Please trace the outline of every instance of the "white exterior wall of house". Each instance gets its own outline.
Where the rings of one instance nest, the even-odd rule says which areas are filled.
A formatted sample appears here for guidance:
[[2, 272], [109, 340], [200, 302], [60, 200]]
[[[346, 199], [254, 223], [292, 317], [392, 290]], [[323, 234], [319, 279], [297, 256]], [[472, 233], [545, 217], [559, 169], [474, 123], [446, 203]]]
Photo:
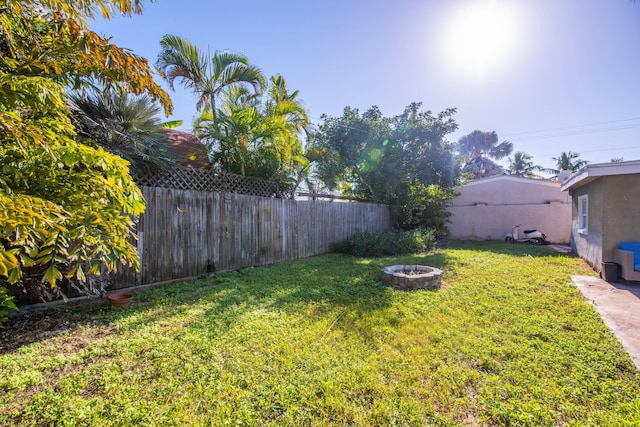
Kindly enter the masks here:
[[515, 224], [521, 223], [520, 231], [535, 228], [545, 233], [549, 241], [555, 243], [569, 243], [571, 238], [571, 200], [568, 194], [560, 190], [560, 182], [502, 175], [470, 182], [458, 189], [459, 195], [453, 199], [449, 212], [451, 213], [449, 227], [451, 239], [470, 240], [504, 240], [505, 236]]

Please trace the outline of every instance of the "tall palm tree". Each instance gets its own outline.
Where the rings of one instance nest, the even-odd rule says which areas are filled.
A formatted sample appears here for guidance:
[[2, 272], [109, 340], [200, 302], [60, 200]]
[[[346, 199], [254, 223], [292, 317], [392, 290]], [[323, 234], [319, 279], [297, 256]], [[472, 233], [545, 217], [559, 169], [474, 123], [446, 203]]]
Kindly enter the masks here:
[[160, 42], [162, 50], [158, 56], [156, 64], [162, 76], [169, 84], [173, 91], [176, 79], [198, 96], [196, 107], [199, 112], [206, 108], [211, 111], [214, 123], [217, 119], [216, 99], [226, 92], [230, 87], [247, 85], [252, 86], [256, 93], [260, 93], [265, 85], [265, 79], [260, 69], [250, 64], [245, 56], [228, 52], [215, 52], [212, 56], [206, 54], [191, 42], [179, 36], [173, 35], [165, 35]]
[[589, 163], [589, 162], [580, 158], [580, 154], [572, 151], [563, 152], [557, 157], [552, 158], [556, 163], [556, 168], [551, 170], [553, 173], [558, 174], [564, 170], [568, 170], [572, 172], [577, 172], [581, 168]]
[[310, 133], [308, 114], [302, 103], [297, 98], [300, 91], [289, 92], [285, 78], [279, 74], [270, 78], [270, 84], [264, 109], [266, 117], [273, 123], [273, 127], [280, 129], [272, 143], [274, 148], [277, 147], [283, 166], [280, 181], [286, 181], [289, 187], [296, 188], [302, 183], [309, 173], [309, 162], [303, 153], [302, 133], [309, 139]]
[[540, 167], [534, 164], [530, 155], [520, 151], [514, 153], [512, 158], [509, 158], [509, 162], [508, 173], [514, 175], [519, 176], [536, 177], [534, 171], [542, 169]]
[[129, 161], [133, 169], [141, 169], [149, 167], [165, 168], [175, 164], [174, 155], [167, 140], [160, 114], [160, 107], [147, 96], [133, 96], [116, 86], [96, 88], [70, 93], [68, 105], [77, 133], [81, 137], [102, 148]]
[[479, 178], [499, 174], [503, 172], [503, 168], [492, 160], [499, 160], [509, 155], [513, 149], [512, 143], [505, 141], [499, 143], [496, 132], [484, 132], [476, 130], [462, 137], [458, 142], [461, 159], [463, 163], [463, 172], [472, 174], [475, 178]]

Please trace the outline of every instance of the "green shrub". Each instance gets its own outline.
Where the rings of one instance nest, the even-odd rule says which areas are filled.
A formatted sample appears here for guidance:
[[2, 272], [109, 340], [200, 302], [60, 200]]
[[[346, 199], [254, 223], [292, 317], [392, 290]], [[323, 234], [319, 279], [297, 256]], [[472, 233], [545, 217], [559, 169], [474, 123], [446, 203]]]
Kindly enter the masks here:
[[8, 295], [8, 291], [6, 287], [0, 284], [0, 329], [8, 318], [8, 314], [9, 310], [17, 310], [13, 297]]
[[334, 252], [366, 257], [405, 255], [415, 253], [425, 252], [433, 248], [435, 243], [435, 238], [433, 230], [421, 229], [416, 229], [411, 231], [405, 231], [395, 230], [379, 233], [364, 232], [359, 233], [344, 241], [331, 245], [330, 250]]

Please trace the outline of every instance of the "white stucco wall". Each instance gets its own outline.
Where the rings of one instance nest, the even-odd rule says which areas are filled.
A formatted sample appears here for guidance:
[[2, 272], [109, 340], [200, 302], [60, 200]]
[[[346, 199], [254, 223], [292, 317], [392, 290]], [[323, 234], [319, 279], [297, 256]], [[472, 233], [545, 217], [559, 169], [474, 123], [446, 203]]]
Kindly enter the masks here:
[[451, 239], [485, 240], [504, 240], [505, 235], [518, 223], [522, 224], [520, 231], [535, 228], [545, 233], [549, 241], [556, 243], [569, 243], [571, 238], [571, 201], [568, 193], [560, 190], [560, 183], [548, 181], [502, 175], [474, 181], [458, 189], [460, 195], [455, 197], [449, 210], [451, 214], [449, 227]]

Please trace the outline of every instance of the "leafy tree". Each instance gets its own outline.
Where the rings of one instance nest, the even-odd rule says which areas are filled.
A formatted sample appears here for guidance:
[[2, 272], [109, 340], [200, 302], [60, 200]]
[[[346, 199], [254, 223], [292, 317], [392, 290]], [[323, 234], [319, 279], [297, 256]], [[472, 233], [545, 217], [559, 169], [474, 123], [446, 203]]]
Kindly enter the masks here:
[[222, 170], [243, 175], [259, 175], [266, 172], [258, 165], [258, 157], [254, 155], [263, 140], [271, 135], [268, 128], [264, 128], [258, 107], [252, 97], [246, 98], [246, 88], [234, 88], [227, 93], [217, 113], [217, 121], [214, 121], [212, 112], [207, 110], [198, 117], [194, 124], [195, 135], [209, 146], [215, 164]]
[[264, 77], [258, 68], [250, 64], [245, 56], [228, 52], [216, 52], [210, 57], [188, 40], [176, 35], [165, 35], [160, 42], [162, 50], [158, 56], [156, 64], [162, 76], [169, 84], [173, 91], [176, 79], [198, 96], [196, 107], [199, 112], [207, 108], [212, 115], [213, 122], [217, 122], [217, 111], [216, 100], [232, 87], [251, 85], [256, 93], [260, 92], [265, 85]]
[[492, 160], [499, 160], [510, 155], [513, 149], [512, 143], [505, 141], [499, 143], [497, 134], [494, 132], [484, 132], [476, 130], [462, 137], [458, 142], [460, 157], [463, 165], [461, 171], [471, 174], [475, 179], [500, 174], [503, 172], [503, 168]]
[[624, 158], [620, 157], [613, 157], [615, 158], [611, 158], [610, 162], [616, 163], [623, 162], [624, 160]]
[[143, 212], [144, 205], [140, 191], [131, 178], [126, 161], [103, 150], [78, 143], [66, 106], [65, 87], [80, 87], [94, 81], [106, 85], [117, 81], [126, 90], [136, 94], [145, 93], [162, 104], [168, 113], [172, 108], [169, 98], [152, 79], [146, 60], [116, 46], [89, 30], [85, 21], [99, 13], [108, 19], [116, 13], [128, 14], [141, 12], [141, 3], [135, 0], [92, 0], [74, 1], [50, 0], [43, 2], [26, 0], [18, 2], [4, 2], [0, 21], [0, 115], [0, 279], [42, 294], [60, 289], [54, 285], [63, 277], [75, 278], [84, 292], [95, 291], [86, 279], [86, 273], [98, 273], [103, 267], [113, 271], [119, 263], [139, 266], [136, 250], [130, 241], [136, 216]]
[[132, 96], [117, 86], [106, 87], [88, 91], [84, 90], [73, 93], [70, 97], [69, 107], [77, 133], [88, 143], [102, 148], [129, 161], [132, 167], [140, 170], [148, 168], [165, 168], [176, 164], [164, 131], [164, 126], [159, 117], [160, 108], [148, 95]]
[[[331, 191], [343, 186], [343, 193], [350, 193], [370, 198], [376, 196], [384, 190], [374, 187], [369, 175], [371, 171], [379, 171], [381, 167], [390, 165], [392, 157], [397, 162], [402, 158], [394, 153], [402, 148], [399, 144], [389, 144], [389, 137], [392, 131], [390, 119], [383, 117], [378, 107], [374, 106], [360, 116], [359, 110], [348, 107], [344, 109], [342, 117], [329, 117], [324, 115], [320, 118], [324, 121], [320, 126], [308, 151], [309, 158], [315, 161], [318, 176]], [[389, 167], [388, 173], [399, 175], [388, 179], [397, 183], [401, 169]], [[380, 160], [384, 154], [387, 162], [380, 166]]]
[[302, 103], [297, 98], [300, 91], [289, 92], [285, 78], [279, 74], [271, 77], [265, 108], [265, 116], [276, 118], [275, 122], [280, 124], [281, 138], [285, 141], [291, 155], [281, 176], [277, 178], [280, 183], [294, 191], [309, 174], [309, 161], [303, 154], [304, 150], [302, 138], [304, 134], [309, 140], [310, 132], [310, 125], [307, 112]]
[[508, 173], [513, 175], [520, 176], [534, 177], [538, 176], [533, 172], [541, 170], [540, 166], [534, 164], [531, 156], [521, 151], [518, 151], [514, 153], [512, 158], [509, 158], [509, 164]]
[[343, 193], [366, 198], [389, 205], [396, 228], [410, 229], [422, 226], [430, 226], [443, 233], [446, 227], [446, 206], [453, 194], [452, 188], [456, 178], [452, 145], [443, 138], [457, 128], [452, 116], [456, 110], [447, 110], [435, 116], [429, 111], [420, 111], [421, 103], [411, 103], [400, 116], [385, 118], [377, 107], [373, 107], [361, 115], [357, 109], [346, 107], [342, 117], [337, 118], [325, 116], [312, 144], [308, 151], [308, 156], [313, 162], [317, 174], [329, 189], [343, 188]]
[[4, 36], [0, 39], [1, 71], [16, 76], [45, 78], [68, 87], [78, 88], [89, 85], [94, 81], [104, 84], [118, 82], [128, 92], [135, 94], [146, 93], [163, 106], [167, 114], [171, 112], [172, 105], [168, 95], [154, 81], [147, 60], [111, 43], [88, 28], [86, 20], [99, 14], [108, 19], [120, 14], [129, 15], [142, 13], [142, 0], [48, 0], [44, 2], [37, 0], [3, 1], [0, 33]]

